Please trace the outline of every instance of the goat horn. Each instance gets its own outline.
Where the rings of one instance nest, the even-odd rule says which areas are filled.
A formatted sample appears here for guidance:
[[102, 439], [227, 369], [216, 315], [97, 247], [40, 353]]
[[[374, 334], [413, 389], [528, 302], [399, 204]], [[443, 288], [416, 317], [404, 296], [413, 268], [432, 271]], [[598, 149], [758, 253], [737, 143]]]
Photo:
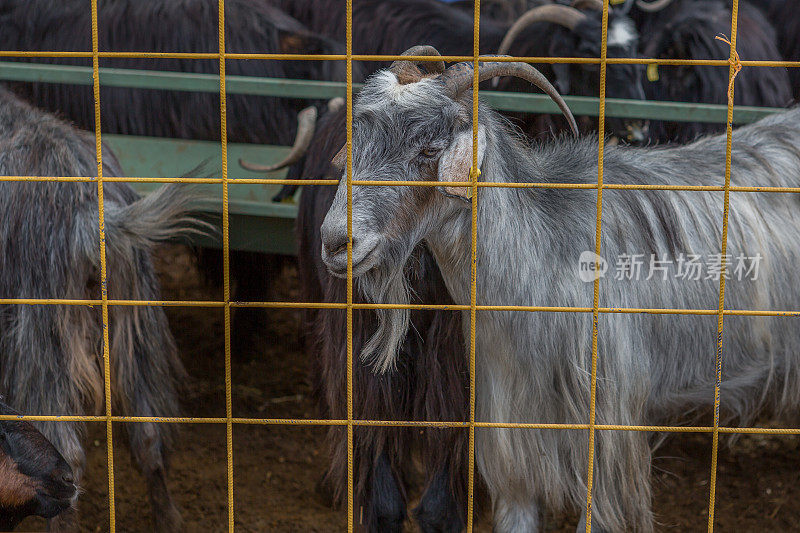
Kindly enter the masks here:
[[507, 53], [514, 41], [526, 27], [536, 22], [543, 21], [558, 24], [572, 30], [581, 22], [586, 19], [586, 15], [573, 7], [554, 4], [550, 4], [533, 8], [525, 13], [509, 28], [500, 45], [498, 52], [499, 56]]
[[[395, 74], [400, 84], [405, 84], [417, 82], [422, 78], [423, 74], [419, 67], [420, 64], [425, 63], [425, 67], [428, 72], [432, 74], [442, 74], [445, 70], [445, 65], [443, 61], [431, 61], [395, 60], [390, 67], [389, 70]], [[401, 54], [403, 56], [439, 56], [441, 55], [435, 47], [427, 45], [418, 45], [410, 48]]]
[[347, 103], [343, 97], [336, 97], [329, 100], [327, 106], [329, 112], [334, 113], [343, 107]]
[[[557, 105], [567, 119], [574, 135], [578, 135], [577, 125], [573, 115], [563, 98], [543, 74], [531, 65], [520, 62], [480, 62], [479, 67], [479, 82], [499, 76], [512, 76], [524, 79], [534, 84], [547, 94]], [[463, 62], [452, 65], [440, 77], [450, 97], [455, 100], [467, 89], [473, 86], [474, 80], [474, 68], [472, 63]]]
[[248, 170], [258, 172], [270, 172], [278, 170], [288, 166], [300, 160], [305, 154], [312, 140], [315, 130], [317, 115], [317, 110], [313, 105], [300, 111], [297, 116], [298, 120], [298, 127], [294, 143], [290, 151], [282, 161], [272, 165], [262, 165], [250, 163], [240, 158], [239, 161], [240, 166]]
[[648, 12], [656, 12], [665, 9], [673, 0], [656, 0], [652, 2], [647, 2], [644, 0], [637, 0], [636, 3], [637, 7], [643, 11]]
[[593, 10], [602, 11], [604, 4], [602, 0], [575, 0], [571, 3], [571, 7], [578, 9], [588, 9]]

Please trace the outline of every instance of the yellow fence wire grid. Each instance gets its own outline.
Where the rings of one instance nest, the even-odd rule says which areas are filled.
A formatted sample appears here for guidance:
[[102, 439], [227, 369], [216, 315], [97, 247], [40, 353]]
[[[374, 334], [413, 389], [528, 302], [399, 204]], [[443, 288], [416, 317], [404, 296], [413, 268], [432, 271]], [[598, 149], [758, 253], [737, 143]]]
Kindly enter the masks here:
[[[473, 163], [469, 182], [455, 182], [447, 185], [471, 187], [472, 232], [471, 237], [471, 288], [469, 305], [362, 304], [353, 302], [352, 244], [352, 187], [358, 185], [387, 186], [438, 186], [440, 182], [354, 180], [352, 175], [353, 61], [398, 60], [400, 56], [353, 55], [353, 0], [346, 1], [346, 55], [247, 54], [225, 52], [225, 1], [219, 0], [219, 53], [189, 53], [104, 52], [98, 39], [97, 0], [91, 0], [92, 52], [56, 52], [0, 51], [0, 57], [83, 57], [92, 59], [97, 165], [97, 177], [13, 176], [0, 177], [1, 181], [97, 181], [100, 240], [99, 244], [101, 300], [51, 299], [0, 299], [1, 305], [89, 305], [102, 307], [103, 343], [103, 366], [105, 374], [105, 414], [96, 416], [54, 416], [24, 415], [26, 420], [105, 422], [107, 434], [109, 529], [115, 531], [115, 501], [113, 423], [189, 423], [226, 424], [228, 530], [234, 531], [234, 498], [233, 425], [238, 424], [322, 426], [346, 426], [348, 475], [347, 531], [354, 531], [353, 430], [357, 426], [464, 428], [469, 431], [468, 454], [467, 531], [472, 531], [475, 490], [475, 428], [500, 428], [589, 430], [586, 506], [586, 532], [591, 531], [595, 431], [700, 432], [712, 434], [708, 518], [708, 530], [713, 532], [719, 434], [800, 434], [799, 428], [720, 427], [720, 391], [723, 367], [723, 324], [725, 316], [800, 316], [800, 309], [765, 311], [724, 309], [725, 275], [720, 276], [718, 309], [603, 308], [599, 306], [600, 279], [594, 279], [592, 307], [478, 305], [477, 299], [477, 217], [482, 187], [597, 189], [595, 251], [599, 256], [604, 189], [713, 191], [724, 192], [721, 255], [725, 270], [730, 192], [799, 193], [798, 187], [731, 187], [731, 139], [734, 107], [733, 79], [742, 67], [799, 67], [797, 62], [740, 60], [736, 51], [738, 0], [733, 0], [729, 60], [667, 60], [607, 57], [609, 0], [604, 0], [602, 20], [602, 42], [600, 58], [503, 57], [492, 61], [522, 61], [530, 63], [599, 63], [600, 74], [597, 184], [497, 183], [478, 181], [478, 128], [480, 0], [475, 0], [473, 56], [418, 57], [405, 55], [402, 59], [421, 61], [470, 61], [474, 63], [473, 106]], [[346, 303], [294, 302], [232, 302], [230, 288], [230, 253], [226, 108], [226, 59], [297, 60], [342, 60], [346, 62], [347, 158], [348, 265]], [[709, 66], [730, 66], [727, 108], [727, 141], [724, 186], [683, 186], [603, 184], [606, 66], [619, 63]], [[166, 58], [215, 59], [219, 62], [222, 173], [220, 178], [158, 178], [136, 177], [103, 177], [99, 68], [102, 58]], [[222, 228], [224, 301], [146, 301], [108, 299], [103, 187], [105, 182], [139, 182], [222, 183]], [[640, 313], [690, 315], [713, 315], [717, 317], [716, 366], [717, 370], [712, 424], [707, 426], [642, 426], [597, 424], [595, 416], [598, 352], [598, 318], [602, 313]], [[469, 311], [469, 418], [467, 422], [355, 420], [353, 408], [353, 348], [353, 311], [357, 309], [399, 309]], [[345, 309], [347, 318], [347, 419], [305, 419], [239, 418], [233, 416], [231, 373], [231, 310], [245, 307]], [[591, 366], [591, 387], [586, 424], [484, 422], [476, 419], [476, 357], [476, 319], [478, 311], [592, 313]], [[224, 312], [225, 417], [153, 417], [117, 416], [112, 413], [112, 391], [109, 343], [109, 306], [176, 306], [222, 308]], [[236, 179], [236, 183], [261, 184], [292, 184], [292, 179]], [[337, 180], [307, 180], [302, 183], [311, 185], [336, 184]]]

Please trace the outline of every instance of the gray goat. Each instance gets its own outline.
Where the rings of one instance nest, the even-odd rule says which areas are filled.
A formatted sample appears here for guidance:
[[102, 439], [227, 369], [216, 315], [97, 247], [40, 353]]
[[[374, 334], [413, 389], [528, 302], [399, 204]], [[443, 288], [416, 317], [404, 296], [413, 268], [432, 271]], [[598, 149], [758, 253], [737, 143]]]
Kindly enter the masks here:
[[[88, 182], [24, 182], [4, 181], [0, 183], [0, 298], [43, 298], [100, 299], [99, 229], [97, 183]], [[82, 305], [12, 305], [0, 305], [0, 384], [10, 400], [27, 414], [59, 415], [72, 414], [101, 414], [105, 403], [103, 367], [103, 326], [99, 308]], [[112, 299], [160, 300], [160, 291], [150, 253], [154, 244], [183, 232], [192, 221], [185, 216], [192, 198], [176, 185], [163, 187], [142, 200], [126, 183], [107, 183], [104, 187], [108, 295]], [[146, 416], [177, 416], [176, 385], [185, 375], [163, 308], [146, 306], [111, 306], [109, 328], [114, 414]], [[0, 176], [97, 176], [94, 137], [26, 104], [4, 89], [0, 89]], [[174, 531], [182, 522], [166, 485], [167, 456], [175, 427], [158, 423], [132, 423], [125, 426], [135, 461], [147, 480], [154, 520], [163, 530]], [[36, 424], [68, 461], [79, 483], [86, 459], [82, 444], [82, 423], [49, 422]], [[104, 175], [117, 176], [122, 174], [113, 153], [104, 149]], [[56, 529], [72, 527], [75, 516], [60, 515], [64, 523], [54, 525]]]
[[[595, 249], [596, 190], [481, 187], [478, 194], [477, 301], [481, 305], [593, 306], [593, 284], [579, 279], [579, 255]], [[472, 68], [470, 62], [445, 68], [443, 62], [428, 62], [430, 75], [411, 62], [399, 62], [369, 79], [353, 107], [353, 179], [468, 181], [472, 158]], [[604, 313], [599, 316], [596, 423], [640, 425], [693, 422], [713, 405], [715, 380], [716, 317], [660, 314]], [[477, 420], [489, 422], [588, 423], [592, 335], [592, 313], [505, 311], [477, 312]], [[723, 192], [609, 190], [604, 193], [601, 250], [605, 258], [640, 254], [676, 258], [671, 267], [647, 280], [624, 276], [600, 279], [601, 307], [717, 309], [720, 283], [708, 272], [686, 278], [675, 268], [690, 254], [720, 254]], [[408, 303], [403, 267], [417, 243], [424, 240], [432, 251], [456, 304], [470, 303], [471, 210], [466, 187], [353, 186], [353, 274], [366, 298], [376, 302]], [[584, 508], [587, 490], [588, 430], [476, 429], [477, 464], [493, 500], [495, 531], [524, 532], [539, 530], [541, 508]], [[721, 393], [723, 422], [751, 423], [760, 413], [795, 413], [800, 403], [800, 337], [791, 325], [775, 317], [725, 316], [723, 381]], [[726, 309], [799, 310], [800, 206], [794, 194], [731, 193], [727, 254], [762, 254], [760, 275], [728, 282]], [[481, 105], [477, 120], [480, 179], [491, 182], [597, 183], [597, 138], [557, 138], [545, 144], [527, 146], [498, 114]], [[652, 444], [646, 432], [604, 430], [596, 432], [592, 516], [595, 531], [652, 531], [650, 472]], [[605, 184], [722, 185], [725, 171], [725, 136], [716, 136], [677, 148], [605, 148]], [[733, 139], [732, 184], [743, 186], [800, 186], [800, 110], [794, 109], [737, 130]], [[322, 228], [324, 261], [333, 275], [346, 276], [347, 184], [343, 178]], [[377, 372], [390, 371], [408, 323], [408, 312], [383, 310], [383, 325], [362, 357], [372, 362]], [[481, 81], [504, 74], [522, 77], [540, 86], [572, 117], [560, 96], [540, 73], [523, 63], [484, 62], [479, 70]], [[412, 55], [439, 55], [429, 47], [417, 47]], [[334, 162], [344, 163], [344, 148]]]

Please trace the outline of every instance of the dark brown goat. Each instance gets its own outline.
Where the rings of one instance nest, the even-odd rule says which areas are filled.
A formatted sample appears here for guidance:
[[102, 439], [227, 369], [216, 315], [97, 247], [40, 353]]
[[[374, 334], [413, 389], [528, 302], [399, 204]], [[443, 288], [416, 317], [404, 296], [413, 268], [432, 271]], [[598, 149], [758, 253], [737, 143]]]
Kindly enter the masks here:
[[[88, 182], [26, 182], [4, 181], [0, 183], [0, 298], [35, 298], [100, 299], [100, 245], [97, 183]], [[104, 409], [103, 328], [99, 307], [80, 305], [34, 305], [0, 304], [0, 385], [10, 401], [31, 415], [98, 414]], [[108, 297], [145, 301], [162, 299], [151, 256], [152, 245], [183, 233], [193, 221], [185, 215], [194, 199], [179, 185], [166, 186], [142, 199], [125, 183], [106, 183], [104, 187]], [[177, 416], [177, 384], [185, 375], [162, 307], [150, 306], [111, 306], [109, 327], [114, 413], [144, 416]], [[32, 107], [0, 87], [0, 176], [96, 176], [95, 137]], [[181, 522], [166, 485], [167, 456], [175, 428], [168, 424], [149, 423], [127, 424], [130, 450], [147, 481], [156, 525], [173, 532]], [[78, 482], [82, 478], [85, 459], [82, 441], [83, 424], [68, 422], [36, 423], [68, 461]], [[112, 151], [104, 149], [104, 175], [122, 175]], [[74, 519], [66, 514], [61, 519], [68, 522]]]
[[[354, 428], [355, 521], [367, 531], [384, 532], [401, 531], [406, 517], [407, 494], [404, 473], [415, 447], [419, 449], [426, 474], [426, 490], [414, 514], [423, 531], [461, 531], [466, 514], [466, 430], [434, 428], [366, 427]], [[468, 378], [467, 360], [462, 338], [460, 313], [453, 311], [412, 311], [413, 333], [406, 337], [396, 371], [381, 375], [374, 374], [370, 366], [357, 358], [362, 348], [377, 327], [378, 321], [374, 311], [356, 310], [353, 314], [353, 406], [355, 419], [386, 420], [462, 421], [467, 419]], [[347, 419], [346, 368], [346, 312], [342, 310], [306, 310], [305, 318], [308, 346], [314, 356], [313, 377], [323, 417]], [[321, 259], [320, 225], [335, 195], [336, 186], [306, 186], [301, 197], [298, 225], [299, 274], [303, 290], [303, 300], [309, 302], [346, 302], [346, 281], [331, 277]], [[315, 137], [304, 163], [291, 168], [290, 175], [307, 178], [336, 176], [329, 163], [345, 140], [344, 109], [321, 117]], [[426, 249], [419, 248], [407, 274], [412, 279], [417, 303], [449, 304], [451, 300], [432, 257]], [[331, 462], [323, 483], [332, 490], [337, 504], [346, 498], [347, 464], [347, 439], [344, 427], [330, 427], [328, 438]]]
[[[0, 424], [0, 531], [12, 531], [24, 518], [34, 515], [46, 518], [52, 518], [72, 507], [77, 495], [77, 489], [72, 469], [52, 444], [29, 422], [22, 420], [2, 420]], [[0, 415], [20, 415], [17, 411], [0, 400]]]

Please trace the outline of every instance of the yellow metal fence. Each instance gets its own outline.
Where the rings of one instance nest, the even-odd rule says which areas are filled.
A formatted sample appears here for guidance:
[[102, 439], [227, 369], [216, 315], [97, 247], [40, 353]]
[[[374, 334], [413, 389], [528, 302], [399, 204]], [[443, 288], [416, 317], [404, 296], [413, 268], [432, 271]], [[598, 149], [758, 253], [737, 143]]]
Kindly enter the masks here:
[[[401, 56], [353, 55], [352, 42], [353, 0], [346, 1], [346, 55], [247, 54], [226, 52], [224, 0], [219, 0], [219, 52], [211, 53], [101, 52], [98, 36], [98, 0], [91, 0], [92, 52], [70, 52], [0, 51], [0, 57], [83, 57], [92, 59], [97, 165], [97, 177], [3, 176], [0, 181], [32, 181], [97, 182], [99, 211], [101, 300], [55, 299], [0, 299], [0, 305], [94, 305], [102, 308], [106, 414], [98, 416], [53, 416], [27, 415], [20, 417], [30, 421], [99, 422], [106, 423], [110, 530], [115, 531], [115, 503], [113, 422], [198, 423], [226, 425], [227, 461], [228, 529], [234, 531], [233, 424], [320, 426], [346, 426], [348, 454], [348, 531], [354, 530], [353, 428], [357, 426], [468, 428], [469, 439], [467, 531], [473, 529], [475, 428], [499, 428], [589, 430], [586, 507], [586, 530], [590, 532], [594, 465], [594, 431], [625, 431], [711, 433], [713, 437], [709, 495], [708, 530], [713, 532], [719, 434], [800, 434], [800, 428], [720, 427], [720, 391], [723, 356], [722, 336], [724, 316], [755, 316], [800, 317], [800, 310], [732, 310], [724, 308], [725, 276], [720, 276], [718, 309], [603, 308], [599, 306], [599, 277], [594, 280], [592, 307], [478, 305], [477, 300], [477, 213], [480, 187], [597, 189], [596, 252], [599, 256], [604, 189], [713, 191], [724, 192], [721, 255], [724, 269], [727, 240], [729, 197], [731, 192], [799, 193], [800, 187], [731, 187], [731, 139], [733, 116], [733, 79], [741, 67], [800, 67], [800, 61], [741, 61], [736, 53], [738, 0], [733, 0], [729, 60], [667, 60], [640, 58], [607, 58], [608, 0], [603, 1], [601, 57], [590, 58], [510, 57], [491, 60], [537, 63], [591, 63], [600, 65], [598, 173], [597, 184], [499, 183], [477, 181], [477, 121], [473, 121], [473, 168], [469, 182], [448, 183], [452, 186], [472, 187], [471, 286], [470, 305], [358, 304], [353, 302], [352, 239], [348, 239], [347, 303], [295, 302], [232, 302], [230, 298], [229, 229], [225, 67], [227, 59], [292, 60], [346, 60], [347, 71], [347, 143], [348, 235], [352, 235], [352, 185], [395, 186], [438, 186], [439, 182], [382, 181], [354, 180], [352, 176], [352, 61], [397, 60]], [[603, 184], [603, 169], [606, 66], [620, 64], [729, 66], [726, 163], [723, 186], [686, 186]], [[99, 69], [101, 58], [164, 58], [213, 59], [219, 60], [222, 172], [220, 178], [103, 177]], [[146, 301], [108, 299], [103, 187], [105, 182], [138, 182], [222, 183], [223, 192], [222, 231], [224, 301]], [[606, 313], [637, 313], [717, 316], [716, 377], [712, 426], [647, 426], [596, 424], [595, 414], [599, 315]], [[469, 422], [362, 420], [353, 417], [353, 309], [401, 309], [469, 311]], [[477, 311], [563, 312], [592, 313], [591, 389], [587, 424], [483, 422], [475, 418], [475, 324]], [[231, 309], [244, 307], [345, 309], [347, 314], [347, 419], [234, 418], [232, 410], [231, 357]], [[108, 309], [112, 306], [174, 306], [224, 308], [225, 417], [155, 417], [119, 416], [112, 414]], [[475, 0], [473, 56], [415, 57], [405, 55], [402, 59], [425, 61], [472, 61], [474, 65], [473, 117], [477, 117], [478, 96], [480, 0]], [[271, 179], [237, 179], [236, 183], [291, 184], [293, 180]], [[337, 180], [304, 180], [309, 185], [336, 184]], [[21, 418], [7, 415], [0, 419]]]

